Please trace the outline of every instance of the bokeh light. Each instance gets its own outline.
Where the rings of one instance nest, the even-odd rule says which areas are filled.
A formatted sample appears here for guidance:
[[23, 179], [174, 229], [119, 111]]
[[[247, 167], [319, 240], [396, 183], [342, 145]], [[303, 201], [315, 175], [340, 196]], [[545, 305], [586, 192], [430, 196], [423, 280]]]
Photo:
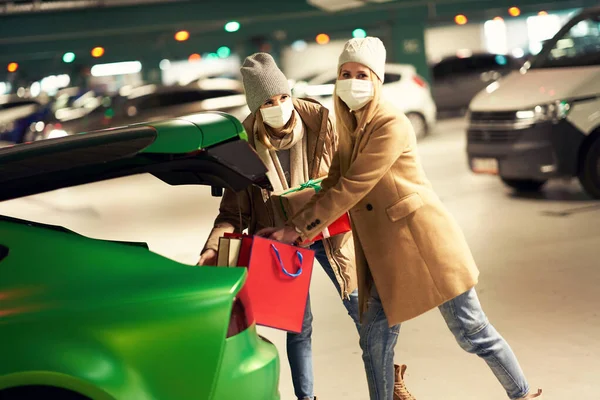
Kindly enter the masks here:
[[509, 13], [512, 17], [516, 17], [520, 15], [521, 15], [521, 10], [517, 7], [513, 7], [515, 6], [511, 7], [510, 7], [508, 11]]
[[365, 38], [367, 35], [366, 31], [364, 29], [358, 28], [353, 31], [353, 37], [356, 38]]
[[455, 16], [455, 23], [459, 25], [463, 25], [467, 24], [468, 20], [466, 16], [462, 14], [458, 14], [460, 15]]
[[105, 49], [102, 47], [96, 47], [92, 49], [91, 54], [94, 58], [98, 58], [103, 56], [105, 52]]
[[188, 40], [190, 36], [189, 32], [182, 30], [184, 31], [180, 31], [175, 34], [175, 40], [182, 42]]
[[237, 32], [240, 28], [240, 23], [236, 21], [229, 21], [225, 26], [225, 30], [228, 32]]
[[231, 50], [230, 48], [226, 46], [221, 46], [217, 51], [217, 55], [221, 58], [226, 58], [230, 56], [231, 54]]
[[321, 45], [324, 45], [329, 43], [330, 41], [330, 36], [324, 33], [322, 33], [316, 36], [316, 42]]
[[291, 46], [293, 50], [300, 52], [305, 50], [306, 49], [308, 45], [306, 41], [302, 40], [297, 40], [293, 42]]
[[72, 52], [68, 52], [64, 54], [62, 60], [66, 63], [72, 63], [75, 59], [76, 57], [74, 53]]

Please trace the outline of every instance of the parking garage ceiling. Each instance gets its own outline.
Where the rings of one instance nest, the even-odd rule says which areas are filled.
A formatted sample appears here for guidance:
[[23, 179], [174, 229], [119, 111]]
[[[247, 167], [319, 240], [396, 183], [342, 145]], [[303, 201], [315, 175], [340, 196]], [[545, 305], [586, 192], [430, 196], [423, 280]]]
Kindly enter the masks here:
[[[59, 11], [64, 11], [93, 8], [139, 6], [160, 3], [168, 3], [185, 2], [191, 0], [0, 0], [0, 15], [32, 13]], [[339, 11], [349, 9], [362, 7], [371, 4], [389, 3], [396, 0], [306, 0], [307, 4], [326, 11]]]
[[[78, 56], [77, 63], [89, 65], [98, 61], [89, 56], [93, 46], [103, 46], [107, 50], [102, 60], [107, 62], [131, 59], [150, 60], [154, 63], [163, 58], [184, 59], [193, 52], [210, 52], [224, 45], [236, 50], [253, 43], [271, 40], [281, 47], [297, 39], [312, 40], [319, 32], [326, 32], [335, 37], [338, 31], [343, 37], [359, 26], [374, 34], [383, 30], [390, 23], [410, 24], [440, 21], [452, 23], [455, 13], [469, 13], [470, 20], [493, 18], [517, 3], [525, 13], [536, 13], [542, 7], [547, 10], [595, 5], [594, 0], [450, 0], [204, 0], [0, 0], [0, 81], [4, 78], [6, 64], [15, 61], [44, 73], [63, 68], [62, 57], [65, 52], [75, 52]], [[183, 43], [174, 43], [173, 36], [179, 29], [190, 32], [190, 39]], [[227, 32], [222, 28], [230, 19], [241, 23], [241, 29], [234, 33]]]

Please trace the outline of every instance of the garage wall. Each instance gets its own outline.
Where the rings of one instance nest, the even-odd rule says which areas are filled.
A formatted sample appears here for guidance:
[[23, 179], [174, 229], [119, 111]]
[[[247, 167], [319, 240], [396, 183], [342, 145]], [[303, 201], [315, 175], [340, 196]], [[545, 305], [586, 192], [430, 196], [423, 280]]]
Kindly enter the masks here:
[[434, 27], [428, 28], [425, 32], [426, 56], [430, 63], [439, 61], [441, 58], [452, 55], [456, 55], [457, 51], [463, 49], [469, 49], [474, 52], [486, 52], [484, 29], [483, 31], [483, 24], [468, 24], [463, 26], [452, 26]]
[[[464, 26], [429, 27], [425, 32], [425, 46], [427, 59], [430, 63], [437, 61], [443, 57], [456, 54], [458, 50], [469, 49], [474, 52], [481, 51], [486, 52], [483, 24], [472, 24]], [[319, 45], [311, 42], [303, 51], [297, 51], [288, 46], [283, 50], [281, 60], [281, 67], [289, 79], [298, 79], [330, 69], [337, 67], [337, 59], [343, 48], [345, 40], [333, 41], [326, 45]]]
[[337, 68], [337, 60], [343, 49], [346, 40], [341, 40], [337, 41], [333, 41], [326, 45], [319, 45], [315, 43], [310, 44], [302, 51], [297, 51], [289, 47], [285, 48], [282, 53], [281, 62], [281, 68], [289, 79], [300, 79], [306, 77], [307, 75], [320, 73], [329, 69], [333, 69]]

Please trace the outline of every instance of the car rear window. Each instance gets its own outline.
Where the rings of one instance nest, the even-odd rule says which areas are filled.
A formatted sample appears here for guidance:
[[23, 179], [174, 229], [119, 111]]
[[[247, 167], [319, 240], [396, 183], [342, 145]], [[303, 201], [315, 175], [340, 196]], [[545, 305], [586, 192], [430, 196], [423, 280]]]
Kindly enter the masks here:
[[384, 83], [386, 84], [393, 83], [397, 82], [401, 80], [401, 75], [396, 73], [386, 73], [384, 77]]
[[465, 74], [479, 73], [496, 70], [501, 70], [509, 68], [514, 68], [517, 64], [511, 56], [492, 54], [483, 54], [462, 58], [451, 58], [443, 60], [433, 67], [432, 72], [435, 80], [442, 80], [453, 76]]

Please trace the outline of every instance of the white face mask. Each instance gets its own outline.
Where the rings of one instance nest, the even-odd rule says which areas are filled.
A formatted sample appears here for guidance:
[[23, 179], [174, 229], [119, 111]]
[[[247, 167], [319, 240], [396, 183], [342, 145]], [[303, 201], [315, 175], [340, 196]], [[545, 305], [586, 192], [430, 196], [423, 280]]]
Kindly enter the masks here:
[[286, 125], [290, 119], [293, 113], [294, 109], [293, 103], [291, 98], [289, 98], [279, 105], [260, 109], [264, 123], [276, 129], [280, 129]]
[[343, 80], [338, 80], [336, 84], [336, 93], [352, 111], [356, 111], [362, 108], [372, 100], [374, 96], [374, 89], [373, 82], [369, 80], [349, 79], [345, 79]]

